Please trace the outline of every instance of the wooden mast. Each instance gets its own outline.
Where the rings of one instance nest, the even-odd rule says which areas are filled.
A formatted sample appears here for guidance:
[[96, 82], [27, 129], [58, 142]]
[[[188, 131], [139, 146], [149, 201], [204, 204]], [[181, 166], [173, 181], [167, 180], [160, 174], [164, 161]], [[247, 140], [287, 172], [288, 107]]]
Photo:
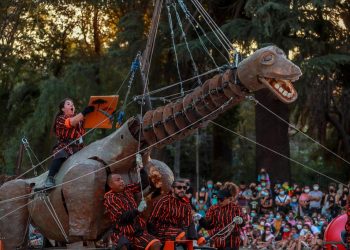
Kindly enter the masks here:
[[[143, 84], [143, 88], [145, 88], [146, 86], [145, 93], [149, 92], [147, 85], [148, 83], [149, 70], [150, 68], [151, 59], [153, 52], [156, 36], [158, 28], [161, 11], [163, 3], [163, 0], [156, 0], [155, 6], [152, 18], [152, 20], [145, 50], [142, 55], [141, 58], [141, 75]], [[144, 112], [145, 112], [152, 109], [152, 105], [151, 104], [149, 95], [146, 95], [144, 99], [145, 103], [145, 107]]]

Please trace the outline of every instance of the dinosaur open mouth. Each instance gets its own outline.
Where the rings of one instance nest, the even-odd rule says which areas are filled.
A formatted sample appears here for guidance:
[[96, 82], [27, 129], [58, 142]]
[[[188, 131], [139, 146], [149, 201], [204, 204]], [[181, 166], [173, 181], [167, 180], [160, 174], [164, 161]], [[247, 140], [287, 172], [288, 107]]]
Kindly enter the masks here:
[[271, 78], [267, 78], [259, 77], [260, 82], [261, 82], [269, 88], [276, 95], [278, 99], [285, 103], [290, 103], [294, 102], [297, 98], [297, 93], [293, 85], [291, 80], [286, 80]]

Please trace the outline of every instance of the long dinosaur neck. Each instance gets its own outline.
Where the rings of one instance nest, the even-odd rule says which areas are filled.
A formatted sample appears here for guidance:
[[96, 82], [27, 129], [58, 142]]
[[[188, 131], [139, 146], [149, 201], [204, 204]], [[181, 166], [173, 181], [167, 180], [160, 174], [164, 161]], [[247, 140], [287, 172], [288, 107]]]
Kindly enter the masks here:
[[[208, 80], [201, 86], [195, 88], [193, 92], [176, 101], [149, 111], [143, 116], [142, 132], [141, 136], [148, 145], [156, 144], [156, 147], [160, 148], [177, 140], [181, 140], [194, 132], [203, 122], [215, 119], [217, 116], [241, 102], [244, 98], [248, 91], [239, 81], [237, 77], [236, 70], [228, 69], [224, 73], [219, 74]], [[136, 129], [132, 130], [136, 133]]]

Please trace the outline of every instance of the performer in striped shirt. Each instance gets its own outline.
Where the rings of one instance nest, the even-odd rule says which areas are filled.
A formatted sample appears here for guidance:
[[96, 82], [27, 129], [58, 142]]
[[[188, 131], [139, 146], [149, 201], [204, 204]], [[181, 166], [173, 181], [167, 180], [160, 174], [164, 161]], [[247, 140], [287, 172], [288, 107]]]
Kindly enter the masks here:
[[59, 171], [60, 167], [65, 160], [70, 156], [81, 149], [83, 146], [82, 137], [85, 132], [83, 125], [83, 121], [85, 116], [89, 113], [94, 112], [94, 107], [92, 106], [85, 107], [81, 113], [75, 114], [75, 107], [73, 102], [70, 98], [66, 98], [60, 102], [59, 106], [59, 110], [54, 119], [52, 129], [56, 136], [58, 141], [53, 150], [54, 158], [49, 168], [49, 173], [47, 179], [45, 183], [45, 188], [50, 188], [55, 185], [54, 176]]
[[190, 203], [186, 196], [187, 185], [184, 181], [180, 179], [181, 180], [175, 180], [172, 186], [172, 192], [162, 197], [154, 203], [152, 212], [149, 218], [148, 223], [149, 232], [155, 236], [163, 242], [167, 240], [175, 240], [176, 238], [180, 239], [185, 236], [189, 239], [193, 239], [198, 238], [195, 231], [192, 216], [192, 211]]
[[[128, 249], [128, 245], [131, 244], [133, 249], [138, 249], [155, 250], [160, 249], [161, 244], [156, 238], [149, 234], [145, 228], [146, 224], [145, 220], [140, 216], [142, 211], [147, 207], [145, 201], [140, 202], [139, 206], [137, 206], [134, 195], [141, 191], [140, 184], [141, 183], [125, 185], [123, 179], [119, 174], [113, 174], [108, 177], [108, 184], [112, 191], [107, 192], [104, 197], [105, 199], [104, 204], [109, 214], [111, 219], [114, 223], [114, 228], [112, 236], [112, 240], [118, 249]], [[142, 168], [140, 172], [141, 176], [142, 187], [148, 187], [148, 177], [146, 172]]]
[[[243, 214], [240, 207], [233, 198], [237, 194], [238, 188], [236, 189], [235, 194], [232, 194], [233, 190], [225, 188], [219, 191], [217, 195], [219, 204], [213, 206], [208, 209], [205, 219], [203, 218], [199, 220], [200, 225], [208, 230], [211, 240], [213, 246], [219, 249], [226, 250], [238, 250], [240, 245], [240, 229], [244, 224], [243, 218], [244, 220]], [[232, 223], [235, 217], [236, 222]], [[227, 225], [232, 224], [232, 227]]]

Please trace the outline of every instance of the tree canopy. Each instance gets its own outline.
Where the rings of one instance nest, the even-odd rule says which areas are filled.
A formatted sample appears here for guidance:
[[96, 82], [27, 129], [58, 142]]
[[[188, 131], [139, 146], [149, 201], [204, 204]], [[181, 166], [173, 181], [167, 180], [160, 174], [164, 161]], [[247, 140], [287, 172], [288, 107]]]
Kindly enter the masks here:
[[[0, 4], [0, 99], [3, 109], [1, 113], [0, 162], [0, 172], [14, 175], [22, 136], [27, 138], [33, 151], [41, 161], [49, 156], [56, 139], [50, 135], [50, 128], [60, 100], [68, 96], [73, 98], [78, 110], [83, 108], [91, 95], [120, 94], [121, 107], [126, 91], [126, 84], [132, 61], [138, 52], [144, 50], [154, 8], [153, 1], [140, 0], [60, 1], [2, 0]], [[350, 25], [350, 4], [343, 0], [324, 1], [320, 0], [309, 1], [299, 0], [288, 1], [248, 0], [203, 0], [203, 6], [242, 55], [247, 56], [255, 49], [268, 44], [275, 44], [283, 49], [291, 60], [301, 66], [304, 76], [295, 84], [299, 95], [297, 102], [289, 107], [290, 113], [289, 120], [298, 128], [350, 162], [350, 113], [349, 109], [350, 79], [349, 29]], [[228, 55], [220, 41], [205, 22], [193, 1], [183, 1], [191, 15], [185, 15], [180, 1], [172, 1], [171, 5], [163, 7], [149, 75], [150, 90], [154, 90], [179, 81], [179, 71], [183, 80], [196, 75], [196, 66], [199, 74], [229, 63]], [[212, 126], [201, 129], [200, 158], [201, 170], [204, 178], [227, 179], [254, 178], [255, 160], [255, 145]], [[295, 131], [290, 131], [291, 157], [305, 164], [342, 181], [347, 182], [350, 165]], [[255, 138], [254, 116], [255, 112], [254, 105], [246, 102], [219, 118], [219, 123], [248, 137]], [[195, 172], [194, 140], [191, 136], [182, 143], [181, 173], [192, 178]], [[179, 98], [180, 87], [176, 87], [154, 95], [154, 106], [163, 104], [162, 100]], [[172, 167], [175, 147], [170, 146], [162, 153], [165, 162]], [[308, 175], [300, 176], [299, 167], [292, 164], [292, 179], [317, 178], [305, 169]], [[130, 97], [142, 94], [141, 77], [137, 74]], [[126, 111], [128, 117], [138, 114], [141, 106], [136, 102], [130, 102]], [[96, 130], [85, 139], [90, 142], [106, 135], [112, 131]], [[24, 154], [22, 172], [32, 166], [29, 158]], [[194, 80], [183, 86], [185, 91], [192, 89], [198, 82]], [[219, 164], [222, 168], [219, 172], [215, 170]], [[227, 152], [220, 157], [223, 149]]]

